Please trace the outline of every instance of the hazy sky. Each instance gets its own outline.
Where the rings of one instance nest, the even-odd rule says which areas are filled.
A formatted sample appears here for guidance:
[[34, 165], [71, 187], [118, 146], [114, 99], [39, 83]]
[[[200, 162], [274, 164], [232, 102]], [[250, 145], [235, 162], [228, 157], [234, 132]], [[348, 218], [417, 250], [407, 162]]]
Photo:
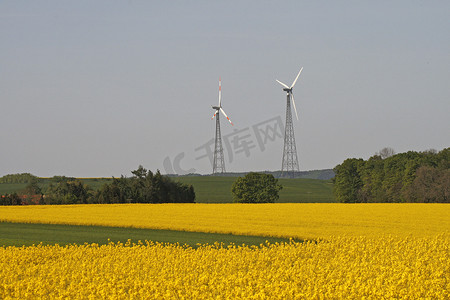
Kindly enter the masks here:
[[283, 140], [277, 133], [279, 121], [285, 122], [286, 96], [276, 79], [290, 85], [300, 68], [304, 68], [294, 91], [299, 117], [294, 123], [300, 170], [332, 168], [348, 157], [368, 158], [384, 147], [392, 147], [396, 152], [421, 151], [432, 148], [440, 150], [450, 145], [450, 1], [135, 1], [31, 1], [1, 0], [0, 5], [0, 86], [1, 119], [0, 144], [0, 176], [27, 171], [39, 176], [105, 177], [127, 175], [139, 165], [165, 173], [178, 170], [211, 173], [212, 169], [206, 150], [215, 132], [215, 122], [211, 120], [218, 97], [218, 78], [222, 77], [223, 107], [235, 126], [221, 119], [227, 171], [277, 170], [281, 168]]

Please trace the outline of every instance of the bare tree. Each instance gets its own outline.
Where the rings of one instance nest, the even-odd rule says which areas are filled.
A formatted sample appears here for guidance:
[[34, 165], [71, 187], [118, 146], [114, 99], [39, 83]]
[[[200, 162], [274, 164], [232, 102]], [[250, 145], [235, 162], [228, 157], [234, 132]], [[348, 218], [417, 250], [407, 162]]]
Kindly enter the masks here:
[[424, 153], [427, 154], [436, 154], [439, 152], [435, 149], [427, 149], [429, 150], [425, 150]]
[[396, 154], [394, 149], [389, 147], [386, 147], [380, 150], [380, 151], [375, 153], [375, 155], [377, 155], [381, 157], [383, 159], [385, 159], [392, 156]]

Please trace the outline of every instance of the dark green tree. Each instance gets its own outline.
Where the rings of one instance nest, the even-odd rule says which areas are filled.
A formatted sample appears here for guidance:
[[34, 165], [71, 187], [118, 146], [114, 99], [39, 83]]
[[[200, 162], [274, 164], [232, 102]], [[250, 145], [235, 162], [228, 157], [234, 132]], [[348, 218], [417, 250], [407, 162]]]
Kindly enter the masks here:
[[362, 171], [364, 168], [364, 161], [361, 159], [353, 159], [346, 159], [343, 163], [339, 165], [334, 168], [336, 175], [334, 179], [334, 192], [338, 201], [345, 203], [356, 203], [363, 202], [363, 189], [362, 191], [363, 184], [361, 176]]
[[33, 178], [32, 178], [25, 188], [21, 191], [20, 192], [21, 194], [32, 195], [38, 195], [42, 194], [42, 190], [38, 183], [39, 181], [37, 177]]
[[233, 183], [231, 192], [233, 196], [234, 202], [243, 203], [273, 203], [279, 199], [279, 192], [282, 188], [277, 179], [275, 179], [273, 175], [269, 174], [264, 174], [252, 172], [244, 176], [245, 177], [240, 177]]
[[70, 181], [65, 181], [61, 178], [61, 180], [57, 180], [56, 183], [51, 183], [47, 188], [45, 194], [46, 196], [44, 200], [46, 204], [84, 204], [89, 203], [92, 192], [89, 187], [78, 180], [70, 180], [70, 178], [64, 178]]

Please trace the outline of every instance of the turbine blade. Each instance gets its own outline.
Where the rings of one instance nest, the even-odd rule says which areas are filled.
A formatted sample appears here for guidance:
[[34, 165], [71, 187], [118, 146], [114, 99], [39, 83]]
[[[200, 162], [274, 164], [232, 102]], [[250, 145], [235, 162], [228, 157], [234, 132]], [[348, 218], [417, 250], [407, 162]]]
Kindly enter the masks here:
[[221, 107], [221, 79], [219, 76], [219, 105], [217, 106]]
[[212, 118], [213, 120], [216, 115], [218, 111], [217, 109], [216, 111], [212, 117], [211, 120]]
[[234, 125], [226, 114], [222, 108], [220, 108], [220, 110], [230, 123], [232, 126]]
[[291, 96], [293, 105], [297, 120], [299, 120], [296, 108], [295, 101], [293, 94], [291, 92]]
[[302, 72], [303, 67], [302, 67], [299, 72], [292, 85], [291, 88], [293, 88], [297, 81], [299, 77], [301, 72]]
[[286, 88], [289, 89], [289, 87], [285, 84], [278, 80], [276, 80], [277, 82]]

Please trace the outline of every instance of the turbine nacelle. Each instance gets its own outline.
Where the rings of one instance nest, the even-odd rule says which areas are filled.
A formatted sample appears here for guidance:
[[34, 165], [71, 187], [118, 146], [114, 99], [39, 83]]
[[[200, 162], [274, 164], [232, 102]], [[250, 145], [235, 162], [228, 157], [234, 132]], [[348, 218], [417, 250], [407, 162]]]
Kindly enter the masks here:
[[276, 80], [278, 83], [284, 87], [283, 90], [284, 91], [286, 92], [289, 97], [290, 94], [290, 97], [292, 100], [297, 120], [298, 120], [298, 116], [297, 112], [294, 98], [293, 93], [293, 88], [295, 85], [302, 71], [303, 67], [302, 67], [299, 72], [295, 79], [290, 87], [282, 82], [278, 80]]

